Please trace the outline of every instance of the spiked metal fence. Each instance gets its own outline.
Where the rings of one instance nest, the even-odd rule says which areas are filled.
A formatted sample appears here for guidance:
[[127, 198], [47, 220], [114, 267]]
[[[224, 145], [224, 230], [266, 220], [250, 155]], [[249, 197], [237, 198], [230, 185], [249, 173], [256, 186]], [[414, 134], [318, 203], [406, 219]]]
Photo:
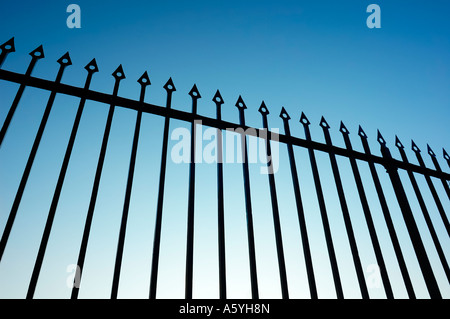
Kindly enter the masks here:
[[[385, 168], [401, 213], [430, 297], [441, 298], [441, 293], [406, 192], [398, 171], [402, 170], [407, 173], [446, 277], [450, 281], [450, 273], [444, 250], [438, 237], [427, 205], [415, 177], [425, 178], [448, 237], [450, 226], [442, 202], [450, 199], [450, 175], [441, 169], [436, 155], [428, 145], [428, 152], [434, 165], [433, 169], [426, 167], [419, 148], [412, 141], [412, 149], [420, 165], [409, 162], [403, 145], [397, 137], [395, 145], [401, 155], [401, 160], [393, 158], [387, 143], [379, 132], [377, 138], [382, 156], [372, 155], [367, 136], [360, 126], [358, 134], [365, 152], [353, 150], [348, 130], [342, 122], [340, 129], [346, 148], [333, 145], [330, 134], [330, 127], [323, 116], [320, 123], [326, 143], [320, 143], [312, 140], [309, 119], [302, 113], [300, 119], [306, 138], [291, 136], [289, 123], [290, 117], [283, 107], [280, 114], [284, 127], [283, 135], [268, 130], [268, 108], [263, 102], [260, 108], [263, 130], [250, 130], [245, 121], [246, 105], [240, 95], [236, 103], [239, 114], [239, 123], [233, 123], [222, 120], [221, 108], [224, 101], [218, 90], [212, 100], [216, 106], [216, 119], [197, 114], [197, 101], [201, 96], [195, 84], [189, 93], [192, 100], [192, 112], [172, 109], [172, 94], [176, 90], [171, 78], [164, 86], [167, 96], [165, 107], [144, 102], [146, 88], [151, 83], [146, 71], [138, 80], [141, 89], [138, 101], [118, 96], [119, 86], [125, 75], [121, 65], [112, 74], [115, 81], [112, 95], [91, 90], [90, 86], [93, 76], [98, 70], [95, 59], [86, 65], [87, 76], [83, 88], [61, 83], [64, 71], [72, 63], [68, 52], [57, 61], [60, 66], [54, 81], [33, 77], [32, 72], [35, 66], [45, 55], [41, 45], [30, 53], [31, 59], [25, 74], [0, 69], [0, 80], [21, 84], [2, 125], [0, 133], [0, 148], [25, 89], [31, 87], [51, 92], [28, 158], [10, 212], [0, 212], [8, 215], [0, 243], [0, 263], [4, 253], [47, 121], [57, 94], [64, 94], [80, 99], [57, 181], [28, 289], [27, 298], [33, 298], [43, 261], [83, 110], [87, 100], [108, 104], [109, 108], [78, 257], [77, 265], [83, 269], [111, 126], [116, 107], [123, 107], [137, 112], [133, 139], [115, 262], [111, 298], [117, 297], [129, 208], [142, 115], [148, 113], [165, 118], [163, 136], [152, 258], [149, 298], [156, 298], [166, 170], [170, 120], [175, 119], [191, 123], [191, 131], [195, 132], [195, 120], [201, 120], [203, 124], [217, 129], [218, 137], [217, 184], [218, 258], [220, 299], [226, 299], [227, 295], [224, 207], [223, 155], [221, 134], [223, 130], [241, 128], [242, 161], [247, 229], [251, 292], [253, 299], [259, 298], [250, 178], [247, 154], [247, 135], [253, 135], [265, 139], [266, 153], [269, 159], [271, 152], [271, 141], [286, 146], [290, 165], [291, 181], [294, 193], [310, 295], [313, 299], [318, 298], [317, 286], [305, 217], [304, 200], [301, 195], [297, 164], [294, 153], [294, 147], [307, 149], [330, 263], [337, 297], [345, 298], [332, 237], [323, 187], [315, 154], [321, 152], [328, 154], [337, 193], [362, 298], [370, 298], [358, 249], [342, 179], [337, 160], [338, 156], [348, 159], [380, 272], [386, 298], [394, 298], [393, 292], [364, 186], [357, 162], [366, 163], [369, 168], [405, 287], [410, 299], [416, 296], [386, 198], [376, 167], [380, 165]], [[185, 298], [192, 299], [193, 281], [195, 170], [195, 134], [191, 134], [191, 158], [189, 171], [186, 254]], [[274, 174], [268, 174], [269, 185], [282, 298], [289, 298], [289, 285], [286, 270], [276, 186]], [[15, 52], [14, 38], [1, 45], [0, 68], [10, 52]], [[440, 180], [448, 198], [441, 198], [431, 178]], [[71, 297], [78, 298], [79, 287], [74, 285]], [[450, 157], [444, 149], [443, 156], [450, 168]]]

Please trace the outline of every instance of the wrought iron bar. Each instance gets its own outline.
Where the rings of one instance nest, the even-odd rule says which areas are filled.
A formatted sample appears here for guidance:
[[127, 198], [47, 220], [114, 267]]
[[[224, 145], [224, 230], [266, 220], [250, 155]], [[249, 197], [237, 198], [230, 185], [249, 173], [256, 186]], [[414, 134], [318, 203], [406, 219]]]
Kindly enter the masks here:
[[[12, 119], [22, 96], [26, 86], [27, 86], [25, 82], [20, 82], [20, 86], [18, 90], [11, 106], [9, 110], [2, 126], [0, 130], [0, 146], [1, 146]], [[45, 57], [42, 45], [37, 48], [29, 53], [32, 58], [28, 67], [24, 75], [21, 76], [26, 80], [30, 78], [33, 70], [38, 60], [39, 60]], [[50, 89], [50, 92], [57, 92], [55, 88]], [[3, 58], [4, 60], [8, 51], [4, 50], [5, 54]], [[53, 83], [59, 83], [57, 80]]]
[[[138, 111], [137, 114], [134, 133], [129, 166], [126, 189], [121, 224], [120, 226], [118, 243], [114, 271], [111, 295], [111, 299], [116, 299], [118, 294], [119, 280], [123, 254], [126, 231], [126, 228], [129, 210], [135, 167], [137, 149], [139, 140], [140, 129], [142, 116], [142, 111]], [[146, 87], [151, 84], [147, 72], [145, 72], [138, 80], [138, 82], [141, 86], [139, 101], [144, 102]]]
[[[318, 297], [317, 288], [315, 280], [313, 265], [312, 263], [311, 250], [309, 242], [303, 205], [301, 196], [299, 180], [298, 179], [297, 167], [295, 159], [294, 154], [293, 148], [291, 143], [286, 143], [287, 146], [292, 178], [295, 198], [296, 200], [297, 213], [299, 221], [300, 232], [302, 240], [303, 254], [305, 259], [305, 263], [307, 274], [310, 293], [311, 299], [317, 299]], [[286, 111], [283, 106], [280, 115], [284, 123], [284, 131], [287, 136], [291, 136], [289, 124], [290, 117]]]
[[[57, 92], [53, 90], [50, 95], [36, 135], [33, 144], [16, 194], [13, 203], [0, 243], [0, 262], [1, 260], [14, 222], [14, 221], [30, 174], [38, 148], [46, 126], [54, 102]], [[58, 83], [61, 81], [65, 67], [71, 64], [68, 52], [57, 61], [60, 65], [55, 82]], [[39, 56], [43, 56], [42, 47], [40, 47], [32, 52], [34, 57], [31, 61], [35, 62]], [[36, 52], [40, 52], [37, 58], [35, 55]]]
[[[256, 265], [256, 258], [254, 236], [253, 220], [251, 200], [250, 183], [248, 160], [246, 137], [246, 134], [241, 134], [241, 145], [243, 160], [243, 171], [244, 187], [245, 201], [247, 224], [248, 247], [249, 251], [249, 258], [250, 274], [252, 297], [254, 299], [259, 299], [258, 285]], [[245, 127], [245, 121], [244, 110], [247, 108], [241, 96], [240, 95], [235, 105], [239, 111], [240, 124], [242, 128]]]
[[[267, 166], [267, 173], [269, 181], [272, 209], [274, 224], [275, 236], [277, 251], [278, 263], [281, 287], [282, 297], [284, 299], [289, 299], [288, 285], [284, 253], [280, 219], [279, 212], [275, 181], [273, 169], [273, 160], [270, 142], [272, 141], [268, 137], [265, 141], [266, 150]], [[259, 110], [262, 116], [263, 128], [268, 135], [269, 133], [267, 116], [269, 113], [268, 109], [263, 100]]]
[[[436, 155], [433, 151], [429, 145], [427, 145], [428, 154], [429, 154], [435, 167], [436, 171], [441, 172], [442, 172], [442, 170], [437, 160]], [[447, 182], [444, 178], [440, 178], [441, 182], [448, 197], [450, 200], [450, 188]]]
[[[218, 211], [218, 243], [219, 265], [219, 295], [220, 299], [227, 299], [226, 286], [226, 266], [225, 243], [225, 230], [224, 207], [224, 198], [223, 175], [223, 147], [222, 130], [218, 128], [216, 132], [217, 132], [217, 189]], [[215, 95], [214, 94], [213, 100], [216, 105], [216, 119], [221, 122], [221, 107], [224, 101], [218, 89]]]
[[[334, 178], [337, 191], [340, 203], [344, 221], [351, 250], [352, 254], [353, 261], [361, 293], [363, 299], [369, 299], [369, 295], [363, 269], [358, 250], [348, 207], [344, 192], [337, 162], [336, 157], [333, 153], [329, 152], [329, 156]], [[320, 125], [322, 128], [324, 133], [325, 139], [327, 145], [332, 145], [331, 137], [329, 131], [330, 127], [323, 116], [321, 119]]]
[[[150, 291], [149, 295], [150, 299], [155, 299], [156, 297], [159, 260], [160, 244], [162, 221], [162, 215], [164, 195], [164, 190], [166, 169], [167, 157], [168, 139], [170, 119], [171, 117], [166, 115], [164, 125], [162, 149], [159, 184], [157, 205], [155, 226], [153, 247], [150, 286]], [[173, 93], [176, 89], [171, 78], [169, 78], [164, 87], [167, 93], [166, 106], [167, 111], [171, 108], [172, 96]]]
[[[185, 299], [192, 299], [193, 281], [193, 265], [194, 243], [194, 221], [195, 199], [195, 163], [196, 159], [195, 154], [196, 125], [195, 120], [191, 122], [190, 157], [189, 186], [188, 201], [187, 235], [186, 262], [186, 276], [185, 295]], [[197, 114], [197, 101], [201, 96], [195, 84], [189, 93], [192, 99], [192, 114]]]
[[[115, 104], [110, 104], [108, 113], [99, 156], [92, 189], [91, 196], [85, 223], [77, 264], [81, 272], [79, 278], [80, 282], [72, 287], [71, 299], [77, 299], [81, 282], [87, 247], [94, 213], [103, 166], [110, 133], [111, 126], [115, 108]], [[113, 90], [113, 96], [117, 96], [119, 87], [120, 81], [126, 77], [123, 71], [122, 65], [119, 66], [112, 74], [115, 79], [115, 82]]]
[[[86, 99], [82, 98], [79, 104], [70, 136], [57, 182], [50, 207], [44, 231], [38, 253], [27, 293], [28, 298], [33, 298], [44, 257], [51, 230], [59, 201], [69, 162], [79, 125], [84, 108]], [[94, 58], [85, 68], [88, 72], [84, 87], [85, 89], [89, 89], [93, 74], [99, 71], [95, 60]]]
[[[332, 239], [330, 226], [329, 224], [328, 215], [326, 207], [318, 169], [314, 151], [312, 148], [308, 148], [311, 165], [314, 181], [317, 196], [322, 220], [327, 247], [329, 257], [337, 296], [338, 299], [343, 299], [344, 297], [341, 280], [338, 267], [336, 256]], [[311, 136], [309, 127], [310, 123], [303, 111], [299, 122], [304, 126], [306, 140], [311, 141]]]

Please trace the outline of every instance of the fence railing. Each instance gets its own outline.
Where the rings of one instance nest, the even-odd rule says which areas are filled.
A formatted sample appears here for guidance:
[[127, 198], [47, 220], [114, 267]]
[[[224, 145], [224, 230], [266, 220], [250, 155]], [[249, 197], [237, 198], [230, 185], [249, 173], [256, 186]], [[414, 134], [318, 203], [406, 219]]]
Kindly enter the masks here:
[[[95, 59], [85, 66], [87, 73], [84, 88], [61, 83], [65, 69], [72, 64], [68, 52], [58, 60], [60, 66], [54, 81], [33, 77], [32, 73], [35, 66], [44, 56], [43, 46], [30, 52], [31, 60], [24, 75], [0, 68], [0, 79], [20, 85], [0, 130], [0, 147], [4, 140], [25, 89], [31, 87], [51, 92], [30, 152], [10, 211], [0, 213], [8, 215], [0, 243], [0, 263], [8, 242], [30, 174], [56, 95], [61, 94], [72, 96], [80, 99], [67, 146], [57, 180], [26, 297], [33, 298], [42, 266], [66, 174], [86, 101], [95, 101], [109, 105], [109, 109], [97, 164], [77, 262], [78, 270], [71, 296], [77, 299], [92, 224], [113, 117], [116, 106], [136, 111], [137, 115], [132, 144], [112, 282], [111, 298], [117, 298], [138, 145], [143, 112], [163, 117], [162, 147], [151, 268], [149, 298], [156, 298], [158, 280], [166, 170], [168, 154], [169, 126], [171, 118], [191, 123], [191, 136], [188, 195], [185, 282], [185, 299], [191, 299], [193, 290], [195, 193], [196, 178], [195, 143], [195, 122], [217, 129], [217, 228], [219, 297], [223, 299], [227, 298], [227, 281], [225, 239], [225, 213], [222, 133], [227, 129], [240, 133], [243, 158], [242, 162], [251, 290], [252, 299], [259, 298], [254, 228], [247, 142], [248, 135], [264, 139], [267, 158], [268, 177], [279, 274], [282, 298], [289, 298], [289, 282], [287, 274], [281, 226], [276, 183], [271, 167], [272, 143], [286, 146], [292, 178], [289, 182], [293, 190], [308, 284], [311, 298], [318, 298], [317, 279], [313, 263], [312, 252], [305, 215], [305, 200], [302, 196], [294, 147], [302, 148], [308, 151], [310, 169], [312, 173], [335, 291], [338, 298], [345, 298], [343, 286], [337, 260], [325, 196], [316, 156], [317, 151], [328, 155], [334, 181], [326, 181], [335, 186], [362, 298], [369, 298], [369, 293], [348, 204], [349, 195], [345, 193], [337, 156], [348, 159], [379, 270], [386, 297], [394, 298], [393, 291], [361, 174], [357, 162], [367, 163], [405, 288], [409, 298], [417, 298], [385, 193], [393, 190], [400, 211], [430, 298], [443, 298], [411, 206], [410, 200], [398, 171], [402, 170], [407, 173], [436, 251], [448, 282], [450, 278], [449, 268], [444, 251], [450, 247], [442, 247], [430, 214], [437, 210], [448, 237], [450, 229], [447, 214], [442, 203], [450, 198], [450, 174], [443, 171], [433, 150], [428, 146], [427, 152], [435, 168], [426, 167], [419, 148], [412, 141], [412, 148], [419, 165], [409, 162], [403, 145], [397, 137], [395, 145], [402, 159], [393, 158], [387, 142], [379, 132], [377, 138], [382, 156], [371, 154], [367, 136], [360, 126], [358, 134], [365, 152], [360, 152], [353, 149], [348, 130], [341, 121], [340, 131], [345, 144], [344, 148], [333, 145], [330, 134], [330, 127], [323, 116], [320, 123], [326, 143], [317, 142], [312, 139], [309, 119], [302, 113], [300, 119], [306, 138], [291, 136], [290, 117], [283, 107], [280, 114], [284, 129], [284, 134], [268, 131], [268, 109], [264, 102], [260, 106], [263, 128], [258, 129], [247, 126], [245, 120], [246, 105], [240, 95], [236, 103], [239, 114], [239, 124], [222, 120], [221, 108], [224, 101], [219, 91], [212, 97], [216, 107], [216, 119], [197, 114], [197, 101], [201, 96], [195, 84], [189, 93], [192, 101], [192, 112], [187, 112], [172, 108], [172, 96], [176, 88], [171, 78], [164, 86], [167, 95], [165, 107], [144, 102], [146, 88], [151, 83], [146, 71], [138, 80], [140, 91], [139, 99], [135, 100], [118, 96], [120, 83], [126, 77], [121, 65], [112, 74], [115, 81], [112, 95], [90, 90], [90, 85], [95, 73], [99, 71]], [[425, 178], [435, 204], [432, 210], [425, 202], [416, 177]], [[15, 51], [13, 38], [1, 45], [0, 64], [1, 68], [10, 53]], [[385, 168], [392, 187], [387, 190], [383, 187], [376, 168], [379, 164]], [[432, 179], [439, 179], [448, 198], [440, 197]], [[443, 156], [450, 168], [450, 157], [444, 149]], [[302, 171], [308, 165], [302, 163]]]

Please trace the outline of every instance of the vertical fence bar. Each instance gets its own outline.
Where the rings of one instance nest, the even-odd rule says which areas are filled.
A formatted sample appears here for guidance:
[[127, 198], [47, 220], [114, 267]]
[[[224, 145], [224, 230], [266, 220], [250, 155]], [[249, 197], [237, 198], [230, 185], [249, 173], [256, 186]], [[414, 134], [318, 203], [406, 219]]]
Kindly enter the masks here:
[[[217, 128], [217, 183], [218, 217], [218, 243], [219, 265], [219, 299], [226, 299], [226, 276], [225, 241], [225, 231], [224, 208], [224, 199], [223, 176], [223, 149], [222, 130]], [[213, 100], [216, 105], [216, 119], [221, 121], [221, 107], [224, 101], [218, 89], [215, 95], [214, 94]]]
[[[81, 271], [78, 280], [81, 280], [87, 248], [94, 211], [97, 198], [98, 190], [104, 162], [113, 117], [115, 108], [115, 104], [110, 104], [104, 132], [98, 161], [89, 205], [87, 214], [78, 258], [77, 265]], [[115, 82], [112, 96], [117, 97], [120, 81], [126, 77], [120, 64], [119, 66], [112, 74], [115, 79]], [[71, 296], [72, 299], [78, 299], [80, 281], [79, 283], [73, 285]]]
[[[85, 105], [86, 99], [84, 96], [80, 101], [72, 128], [65, 154], [55, 189], [50, 207], [44, 231], [35, 264], [29, 286], [27, 296], [29, 299], [33, 298], [40, 271], [43, 261], [53, 222], [60, 197], [69, 162], [76, 136], [83, 111]], [[85, 90], [88, 90], [90, 85], [93, 74], [98, 71], [95, 59], [93, 59], [85, 68], [88, 72], [84, 87]]]
[[[312, 261], [311, 252], [308, 236], [306, 223], [303, 204], [302, 201], [296, 163], [295, 160], [292, 143], [286, 143], [287, 146], [292, 178], [297, 210], [297, 213], [299, 221], [300, 232], [302, 240], [303, 254], [305, 259], [305, 263], [311, 299], [317, 299], [318, 297]], [[289, 122], [290, 118], [283, 106], [281, 111], [280, 116], [283, 120], [284, 124], [285, 136], [291, 137]]]
[[7, 56], [10, 52], [15, 52], [14, 39], [14, 37], [12, 37], [12, 38], [1, 45], [0, 46], [1, 51], [0, 56], [0, 68], [2, 67], [3, 63]]
[[[186, 264], [186, 270], [185, 299], [192, 300], [193, 280], [193, 264], [194, 242], [194, 225], [195, 191], [195, 150], [196, 128], [196, 123], [194, 118], [191, 123], [190, 157], [189, 185], [188, 202], [187, 234]], [[197, 115], [197, 101], [201, 96], [195, 84], [189, 93], [192, 99], [192, 114]]]
[[[11, 106], [9, 110], [2, 126], [0, 130], [0, 146], [1, 146], [11, 121], [16, 110], [19, 102], [22, 96], [26, 86], [26, 84], [22, 82], [18, 90]], [[25, 73], [25, 76], [30, 77], [33, 70], [38, 60], [39, 60], [45, 57], [42, 45], [29, 53], [32, 58], [28, 67]], [[0, 258], [1, 260], [1, 253]]]
[[[371, 239], [381, 276], [386, 295], [388, 299], [393, 299], [393, 294], [387, 271], [376, 232], [371, 213], [361, 178], [357, 165], [356, 161], [353, 157], [349, 157], [350, 162], [355, 181], [362, 206], [366, 222], [369, 230], [369, 234]], [[342, 133], [346, 147], [349, 151], [353, 150], [351, 144], [349, 137], [349, 132], [345, 125], [341, 122], [340, 132]]]
[[259, 110], [260, 114], [261, 112], [263, 123], [263, 129], [266, 131], [267, 137], [265, 140], [266, 147], [267, 169], [268, 169], [267, 173], [269, 181], [272, 209], [274, 224], [275, 235], [277, 251], [278, 263], [281, 287], [282, 297], [284, 299], [289, 299], [288, 286], [284, 253], [283, 246], [281, 227], [279, 212], [276, 189], [274, 174], [273, 169], [273, 160], [270, 142], [270, 132], [268, 128], [268, 123], [267, 116], [269, 112], [263, 100]]
[[[442, 173], [442, 170], [437, 160], [436, 155], [433, 151], [429, 145], [427, 145], [428, 154], [429, 154], [435, 167], [436, 171]], [[450, 190], [449, 186], [444, 178], [440, 178], [441, 181], [447, 195], [450, 200]]]
[[[158, 274], [159, 258], [160, 244], [162, 221], [162, 215], [164, 195], [164, 191], [166, 168], [167, 159], [168, 137], [169, 132], [170, 116], [167, 115], [165, 118], [162, 148], [160, 172], [158, 196], [157, 205], [155, 226], [153, 247], [150, 286], [149, 299], [156, 299], [157, 280]], [[166, 108], [171, 109], [172, 94], [176, 89], [171, 78], [169, 78], [164, 87], [167, 93]]]
[[[20, 183], [16, 194], [13, 203], [5, 228], [0, 243], [0, 261], [1, 259], [8, 239], [21, 201], [35, 158], [42, 137], [56, 96], [56, 90], [52, 90], [45, 109], [28, 158]], [[60, 83], [66, 66], [71, 64], [68, 53], [67, 53], [57, 61], [60, 65], [56, 78], [55, 83]], [[42, 53], [38, 56], [44, 55]], [[35, 51], [38, 52], [42, 51]]]
[[[442, 248], [437, 235], [427, 208], [424, 200], [416, 180], [414, 175], [412, 171], [406, 170], [420, 206], [429, 231], [442, 265], [449, 281], [450, 281], [450, 274], [449, 267]], [[409, 163], [407, 156], [405, 152], [404, 147], [400, 140], [396, 137], [395, 144], [399, 151], [402, 159], [404, 163]]]
[[431, 265], [428, 259], [426, 251], [420, 236], [420, 233], [417, 226], [403, 186], [397, 170], [399, 169], [388, 161], [393, 159], [384, 139], [378, 131], [378, 135], [377, 139], [380, 144], [382, 156], [389, 162], [384, 165], [390, 178], [398, 202], [410, 237], [421, 269], [424, 277], [427, 288], [431, 298], [436, 299], [441, 299], [442, 297], [431, 267]]
[[[431, 192], [433, 198], [435, 202], [447, 232], [448, 236], [450, 236], [450, 225], [448, 220], [446, 214], [439, 197], [432, 181], [429, 175], [423, 174], [424, 177]], [[413, 140], [412, 143], [412, 149], [415, 153], [420, 166], [424, 169], [426, 167], [422, 157], [421, 155], [421, 151], [414, 142]]]
[[[329, 257], [337, 296], [338, 299], [342, 299], [344, 298], [342, 286], [335, 252], [331, 234], [331, 231], [327, 214], [327, 211], [319, 174], [316, 160], [313, 148], [308, 148], [311, 165], [314, 181], [316, 191], [319, 204], [324, 231], [327, 247]], [[304, 127], [306, 140], [311, 142], [311, 136], [309, 128], [310, 122], [302, 111], [300, 122]]]
[[[332, 169], [336, 187], [340, 203], [347, 234], [349, 242], [356, 273], [361, 293], [363, 299], [369, 299], [369, 294], [364, 275], [364, 273], [358, 250], [354, 233], [352, 225], [349, 211], [344, 192], [337, 162], [335, 154], [329, 151], [329, 157]], [[323, 130], [325, 139], [327, 145], [332, 146], [331, 137], [329, 131], [330, 126], [329, 126], [324, 117], [322, 116], [320, 124]]]
[[[256, 257], [254, 237], [253, 220], [251, 200], [250, 183], [248, 160], [246, 137], [244, 131], [241, 135], [241, 145], [243, 160], [243, 177], [244, 181], [245, 203], [246, 207], [247, 229], [248, 243], [249, 253], [250, 275], [251, 283], [252, 299], [259, 299], [258, 284], [257, 278], [256, 261]], [[235, 105], [239, 111], [240, 124], [243, 129], [245, 126], [245, 121], [244, 110], [247, 108], [241, 96], [240, 95]]]
[[[391, 216], [384, 193], [373, 161], [368, 161], [369, 167], [383, 214], [393, 246], [402, 276], [405, 286], [408, 295], [410, 299], [415, 299], [416, 297], [408, 271], [395, 229]], [[370, 147], [367, 141], [367, 135], [359, 125], [358, 135], [360, 136], [361, 140], [364, 150], [367, 155], [371, 155]]]
[[[129, 166], [126, 188], [122, 217], [120, 228], [117, 248], [114, 271], [111, 295], [111, 299], [117, 299], [118, 290], [120, 275], [123, 254], [126, 231], [126, 228], [132, 189], [135, 166], [137, 150], [139, 139], [140, 129], [142, 116], [142, 112], [140, 109], [137, 114], [134, 133]], [[138, 82], [141, 86], [139, 102], [142, 103], [144, 102], [146, 87], [151, 84], [147, 72], [145, 72], [138, 80]]]

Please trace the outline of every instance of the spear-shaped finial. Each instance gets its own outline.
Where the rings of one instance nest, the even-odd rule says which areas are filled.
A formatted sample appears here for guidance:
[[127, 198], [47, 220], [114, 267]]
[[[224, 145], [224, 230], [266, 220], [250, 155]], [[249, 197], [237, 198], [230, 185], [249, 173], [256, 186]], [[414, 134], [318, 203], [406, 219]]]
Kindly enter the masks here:
[[365, 132], [359, 124], [358, 135], [362, 138], [366, 139], [368, 138]]
[[396, 147], [400, 149], [404, 149], [404, 146], [399, 139], [397, 135], [395, 137], [395, 143]]
[[29, 53], [33, 58], [37, 59], [41, 59], [45, 57], [42, 44], [40, 46], [35, 49]]
[[221, 95], [219, 90], [218, 89], [213, 97], [213, 102], [217, 105], [221, 105], [225, 102], [224, 101]]
[[0, 46], [1, 51], [0, 56], [0, 67], [1, 67], [7, 55], [11, 52], [15, 52], [14, 39], [14, 37], [12, 37], [12, 38], [1, 45]]
[[164, 89], [166, 89], [166, 91], [171, 92], [176, 91], [176, 89], [173, 82], [172, 78], [170, 77], [169, 79], [164, 86]]
[[300, 123], [301, 123], [305, 126], [310, 125], [310, 122], [304, 113], [303, 111], [300, 118]]
[[112, 73], [113, 77], [117, 80], [121, 80], [125, 78], [125, 76], [121, 63], [118, 68]]
[[284, 120], [289, 120], [291, 119], [289, 115], [283, 106], [282, 108], [279, 116]]
[[421, 151], [418, 146], [417, 146], [413, 140], [411, 140], [411, 147], [412, 149], [416, 154], [421, 152]]
[[350, 134], [350, 133], [342, 121], [341, 120], [340, 127], [339, 131], [343, 134], [347, 135]]
[[319, 124], [323, 129], [327, 129], [327, 131], [330, 127], [330, 126], [325, 119], [324, 116], [322, 116]]
[[240, 94], [238, 98], [238, 99], [235, 105], [237, 107], [239, 108], [237, 109], [243, 110], [247, 108], [244, 101], [243, 100]]
[[262, 102], [259, 109], [258, 110], [263, 116], [267, 116], [269, 113], [267, 106], [266, 106], [264, 101], [262, 101]]
[[99, 71], [95, 58], [91, 60], [85, 67], [86, 70], [90, 73], [94, 73]]
[[196, 84], [195, 83], [189, 93], [189, 94], [193, 99], [197, 99], [202, 97], [201, 96], [197, 88]]
[[436, 155], [433, 151], [429, 145], [428, 143], [427, 146], [427, 150], [429, 155], [433, 157], [436, 157]]
[[151, 85], [151, 82], [148, 75], [147, 71], [146, 70], [143, 74], [137, 81], [141, 86], [146, 86]]
[[69, 52], [66, 52], [62, 57], [57, 60], [57, 61], [61, 66], [65, 66], [72, 65], [72, 62], [70, 58]]
[[445, 160], [450, 161], [450, 156], [449, 155], [443, 147], [443, 155], [444, 159], [447, 159]]
[[380, 144], [382, 146], [386, 146], [386, 141], [378, 129], [377, 131], [377, 140]]

